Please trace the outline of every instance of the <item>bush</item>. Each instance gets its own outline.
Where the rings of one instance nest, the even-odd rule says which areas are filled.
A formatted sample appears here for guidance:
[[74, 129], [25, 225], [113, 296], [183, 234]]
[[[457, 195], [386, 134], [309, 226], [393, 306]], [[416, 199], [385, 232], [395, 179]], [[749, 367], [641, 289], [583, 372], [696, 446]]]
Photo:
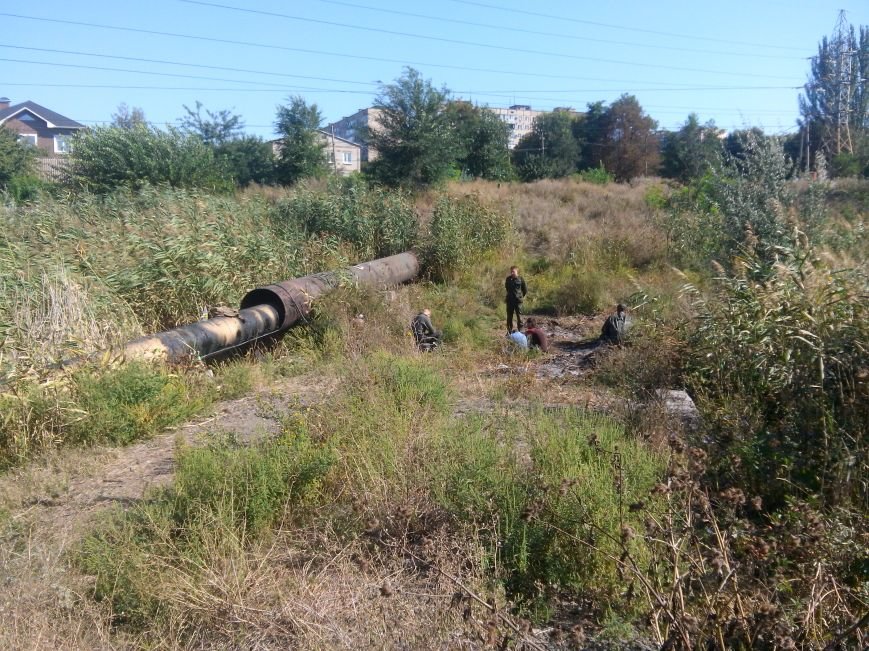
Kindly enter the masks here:
[[578, 177], [583, 181], [601, 185], [605, 185], [615, 181], [614, 176], [605, 169], [602, 162], [601, 162], [598, 167], [585, 170], [578, 173]]
[[[865, 380], [867, 321], [865, 296], [867, 291], [867, 277], [855, 271], [831, 271], [812, 251], [778, 249], [779, 260], [771, 273], [765, 272], [765, 261], [750, 254], [741, 260], [742, 272], [718, 278], [717, 294], [707, 300], [697, 297], [695, 307], [699, 313], [696, 331], [692, 334], [687, 378], [715, 423], [716, 442], [722, 448], [723, 474], [744, 483], [772, 505], [781, 505], [788, 495], [804, 490], [822, 494], [832, 502], [867, 499], [856, 468], [866, 468], [865, 425], [869, 411]], [[737, 455], [743, 463], [735, 465], [727, 461], [729, 452]]]
[[485, 253], [506, 244], [512, 237], [512, 230], [507, 217], [482, 203], [478, 197], [471, 195], [456, 197], [442, 195], [437, 200], [422, 251], [424, 266], [430, 276], [436, 279], [448, 279], [461, 269], [469, 267], [477, 259]]
[[72, 425], [68, 438], [74, 442], [127, 444], [135, 440], [152, 436], [170, 425], [183, 421], [201, 409], [203, 405], [182, 378], [174, 376], [163, 369], [153, 368], [141, 363], [129, 363], [108, 374], [84, 371], [74, 376], [73, 391], [77, 407], [84, 412], [83, 417]]
[[400, 190], [388, 190], [381, 188], [368, 188], [362, 179], [331, 179], [325, 190], [303, 188], [288, 199], [280, 202], [276, 208], [278, 219], [286, 226], [295, 226], [304, 234], [320, 236], [335, 236], [353, 245], [363, 261], [407, 251], [415, 244], [417, 235], [417, 220], [408, 194]]
[[17, 134], [4, 126], [0, 125], [0, 190], [4, 189], [13, 178], [31, 174], [33, 170], [33, 164], [36, 153], [35, 148], [19, 142]]
[[226, 191], [233, 187], [231, 177], [215, 159], [214, 149], [207, 145], [198, 137], [172, 129], [164, 131], [145, 125], [136, 125], [131, 128], [108, 126], [85, 130], [75, 136], [65, 175], [67, 184], [75, 188], [104, 194], [122, 186], [136, 191], [146, 185], [166, 184], [175, 188], [206, 188]]
[[151, 367], [143, 363], [130, 363], [114, 369], [84, 368], [74, 372], [68, 378], [42, 382], [19, 380], [6, 385], [0, 393], [0, 468], [22, 462], [42, 452], [69, 444], [90, 445], [100, 443], [126, 444], [155, 435], [167, 427], [187, 419], [210, 403], [211, 397], [207, 389], [195, 387], [195, 380], [171, 374], [165, 369]]
[[[615, 559], [621, 552], [619, 540], [622, 527], [639, 527], [641, 519], [628, 511], [628, 505], [643, 498], [662, 472], [661, 460], [638, 443], [624, 439], [622, 429], [608, 418], [571, 408], [555, 411], [533, 409], [510, 411], [510, 418], [476, 417], [460, 421], [437, 438], [428, 471], [436, 500], [454, 519], [472, 524], [486, 536], [492, 565], [507, 587], [509, 598], [532, 610], [556, 594], [570, 591], [595, 601], [609, 602], [624, 588]], [[636, 539], [629, 544], [638, 557], [643, 557], [642, 543]], [[498, 435], [491, 434], [496, 424], [503, 431]], [[527, 449], [527, 460], [520, 455]]]

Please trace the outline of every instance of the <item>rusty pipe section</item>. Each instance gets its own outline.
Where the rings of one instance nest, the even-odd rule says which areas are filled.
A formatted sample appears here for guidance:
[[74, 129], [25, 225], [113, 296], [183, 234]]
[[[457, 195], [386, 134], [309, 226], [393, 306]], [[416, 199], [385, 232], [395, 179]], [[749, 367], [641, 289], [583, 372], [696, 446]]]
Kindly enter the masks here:
[[283, 331], [310, 314], [313, 301], [344, 283], [381, 287], [396, 285], [412, 280], [419, 274], [419, 261], [414, 253], [407, 252], [359, 264], [342, 270], [316, 274], [254, 289], [244, 296], [237, 316], [219, 316], [153, 335], [141, 337], [126, 344], [122, 353], [128, 358], [160, 358], [169, 361], [179, 361], [192, 356], [206, 356], [253, 341], [261, 337]]
[[258, 305], [268, 305], [278, 312], [281, 329], [290, 327], [294, 323], [310, 314], [312, 300], [330, 291], [343, 282], [380, 287], [400, 284], [416, 277], [419, 272], [419, 263], [415, 254], [410, 251], [385, 258], [359, 264], [340, 271], [316, 274], [255, 289], [250, 292], [242, 299], [241, 308], [245, 309]]

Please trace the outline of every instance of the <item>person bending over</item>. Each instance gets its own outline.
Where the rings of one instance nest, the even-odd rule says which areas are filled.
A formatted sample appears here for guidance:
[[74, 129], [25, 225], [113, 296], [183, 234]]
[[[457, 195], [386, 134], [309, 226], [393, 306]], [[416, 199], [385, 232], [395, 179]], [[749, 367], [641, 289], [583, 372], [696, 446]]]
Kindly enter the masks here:
[[533, 348], [537, 348], [543, 352], [548, 352], [550, 348], [550, 343], [547, 335], [543, 330], [538, 327], [535, 318], [529, 317], [526, 322], [526, 328], [525, 332], [528, 342], [529, 347]]
[[426, 308], [414, 317], [411, 324], [411, 328], [417, 347], [421, 350], [428, 351], [438, 347], [441, 343], [442, 333], [434, 328], [431, 319], [431, 313], [430, 309]]

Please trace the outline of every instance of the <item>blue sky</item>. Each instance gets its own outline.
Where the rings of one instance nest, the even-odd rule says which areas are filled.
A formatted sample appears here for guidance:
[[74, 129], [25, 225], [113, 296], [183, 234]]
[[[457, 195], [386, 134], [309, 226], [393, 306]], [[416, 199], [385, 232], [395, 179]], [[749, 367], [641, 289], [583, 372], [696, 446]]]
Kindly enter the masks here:
[[727, 130], [758, 125], [769, 133], [793, 132], [798, 114], [797, 98], [820, 39], [832, 33], [841, 8], [852, 25], [869, 24], [869, 4], [864, 0], [731, 0], [727, 3], [680, 0], [616, 0], [531, 2], [527, 0], [310, 0], [281, 2], [277, 0], [112, 0], [45, 0], [38, 2], [0, 4], [0, 92], [15, 103], [29, 99], [88, 125], [108, 122], [120, 103], [142, 108], [148, 120], [161, 125], [176, 122], [197, 100], [210, 110], [228, 109], [242, 116], [248, 133], [272, 138], [276, 106], [297, 94], [318, 105], [327, 123], [371, 104], [380, 82], [390, 83], [409, 65], [457, 96], [494, 107], [525, 103], [542, 110], [567, 105], [582, 110], [591, 101], [611, 102], [625, 92], [632, 93], [662, 128], [678, 128], [691, 111]]

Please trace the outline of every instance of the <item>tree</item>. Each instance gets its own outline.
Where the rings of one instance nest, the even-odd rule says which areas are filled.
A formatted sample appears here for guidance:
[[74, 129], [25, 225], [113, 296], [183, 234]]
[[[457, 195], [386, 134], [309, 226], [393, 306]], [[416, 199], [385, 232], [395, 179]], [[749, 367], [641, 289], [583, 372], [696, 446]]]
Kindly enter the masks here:
[[[848, 166], [847, 159], [864, 157], [869, 163], [869, 151], [864, 150], [865, 137], [869, 128], [869, 26], [860, 26], [858, 36], [853, 27], [847, 23], [842, 12], [839, 17], [834, 35], [830, 38], [824, 37], [818, 47], [818, 55], [812, 58], [809, 78], [799, 99], [802, 137], [809, 150], [809, 158], [814, 161], [814, 151], [823, 151], [827, 160], [832, 161], [834, 170], [839, 166]], [[839, 156], [843, 157], [842, 163], [836, 162]]]
[[603, 119], [604, 135], [601, 160], [606, 169], [614, 175], [617, 181], [626, 181], [640, 175], [655, 174], [659, 164], [659, 143], [655, 131], [657, 124], [651, 117], [645, 115], [636, 97], [625, 94], [609, 106]]
[[512, 177], [512, 172], [508, 147], [509, 135], [509, 126], [495, 114], [485, 108], [480, 108], [466, 101], [451, 102], [448, 111], [455, 132], [458, 152], [456, 162], [463, 174], [475, 177], [496, 180], [506, 179]]
[[111, 126], [127, 129], [131, 129], [139, 125], [146, 125], [147, 123], [143, 109], [136, 107], [131, 108], [125, 103], [121, 103], [118, 107], [115, 113], [112, 114], [112, 119]]
[[722, 145], [718, 135], [721, 133], [712, 120], [701, 126], [698, 116], [692, 112], [678, 131], [667, 134], [662, 150], [662, 171], [665, 176], [678, 179], [684, 182], [701, 177], [719, 162], [722, 150]]
[[35, 148], [19, 142], [17, 134], [3, 126], [0, 126], [0, 188], [5, 188], [13, 178], [30, 175], [33, 170], [33, 161], [35, 157]]
[[252, 183], [265, 185], [274, 183], [276, 170], [275, 158], [271, 144], [255, 136], [244, 136], [235, 138], [216, 147], [215, 154], [217, 159], [224, 168], [232, 177], [237, 185], [244, 187]]
[[606, 121], [607, 107], [603, 101], [587, 104], [587, 109], [585, 113], [578, 116], [573, 125], [574, 136], [580, 148], [580, 158], [578, 168], [582, 170], [590, 169], [599, 167], [602, 163], [606, 137]]
[[542, 178], [554, 178], [566, 176], [576, 171], [580, 153], [579, 145], [574, 135], [573, 127], [575, 119], [573, 113], [567, 110], [558, 110], [539, 115], [534, 121], [531, 131], [520, 140], [513, 152], [514, 163], [522, 180], [532, 180]]
[[202, 102], [196, 101], [195, 111], [183, 104], [187, 115], [180, 120], [180, 127], [182, 131], [198, 136], [208, 145], [218, 146], [240, 137], [244, 127], [241, 116], [233, 113], [226, 109], [215, 112], [205, 109], [206, 117], [201, 114], [203, 107]]
[[726, 157], [737, 159], [743, 158], [747, 155], [750, 143], [752, 148], [756, 148], [758, 144], [766, 140], [767, 137], [761, 129], [757, 127], [751, 127], [753, 128], [730, 131], [723, 142], [723, 147]]
[[449, 92], [446, 88], [436, 89], [413, 68], [406, 68], [404, 74], [392, 84], [381, 86], [373, 107], [379, 111], [378, 126], [368, 129], [365, 136], [370, 148], [377, 152], [377, 158], [369, 166], [367, 171], [373, 179], [386, 185], [427, 186], [443, 181], [450, 173], [459, 150], [456, 139], [454, 126], [447, 111]]
[[326, 146], [325, 140], [319, 130], [323, 118], [316, 104], [308, 105], [301, 96], [295, 96], [289, 99], [289, 106], [277, 106], [276, 130], [280, 136], [279, 149], [276, 166], [276, 177], [278, 182], [289, 185], [304, 178], [324, 176], [328, 171], [324, 150]]

